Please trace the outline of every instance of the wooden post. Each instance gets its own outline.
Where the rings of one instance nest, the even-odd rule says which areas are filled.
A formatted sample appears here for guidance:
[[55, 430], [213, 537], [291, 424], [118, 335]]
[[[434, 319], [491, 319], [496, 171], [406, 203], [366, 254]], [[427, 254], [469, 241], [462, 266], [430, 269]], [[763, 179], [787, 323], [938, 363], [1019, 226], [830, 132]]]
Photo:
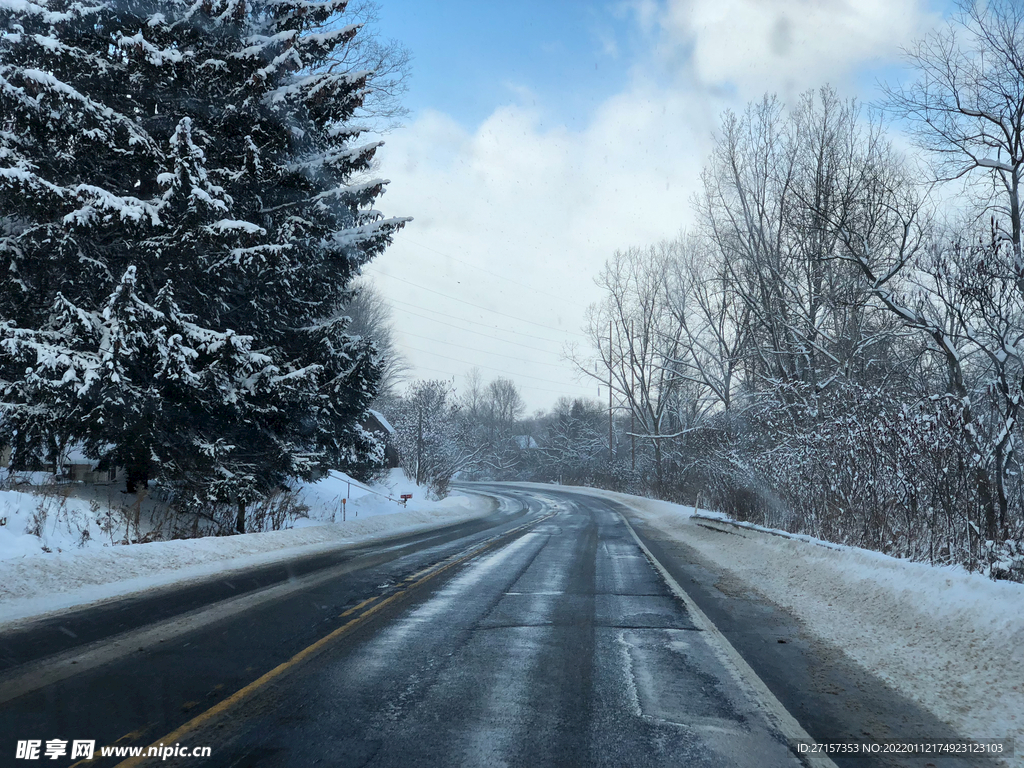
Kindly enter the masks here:
[[630, 408], [630, 418], [631, 470], [635, 472], [635, 409], [634, 405], [635, 399], [635, 369], [634, 358], [633, 335], [633, 325], [631, 320], [629, 330], [628, 341], [630, 356], [631, 380], [631, 387], [629, 400]]
[[422, 485], [422, 476], [421, 472], [423, 445], [422, 410], [422, 404], [418, 409], [418, 421], [417, 444], [416, 475], [416, 481], [417, 485]]
[[612, 354], [612, 338], [613, 324], [611, 320], [609, 322], [609, 356], [608, 360], [609, 368], [609, 465], [613, 464], [613, 427], [612, 410], [613, 406], [612, 395], [613, 377]]

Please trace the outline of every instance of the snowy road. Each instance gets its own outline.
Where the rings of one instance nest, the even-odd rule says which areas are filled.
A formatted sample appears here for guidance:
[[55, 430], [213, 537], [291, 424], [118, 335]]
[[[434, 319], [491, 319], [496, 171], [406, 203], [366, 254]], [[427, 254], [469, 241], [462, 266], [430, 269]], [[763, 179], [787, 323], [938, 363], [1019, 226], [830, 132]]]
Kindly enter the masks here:
[[327, 654], [237, 711], [226, 729], [210, 728], [192, 740], [199, 742], [218, 740], [220, 756], [213, 765], [336, 766], [503, 766], [733, 766], [798, 765], [779, 736], [717, 658], [698, 627], [642, 553], [620, 517], [600, 504], [552, 503], [542, 498], [536, 503], [558, 511], [502, 546], [475, 558], [429, 596], [409, 606], [372, 637]]
[[[5, 739], [96, 738], [98, 744], [145, 745], [162, 743], [211, 746], [212, 758], [138, 760], [129, 764], [201, 765], [230, 767], [313, 766], [829, 766], [829, 760], [800, 763], [790, 747], [802, 728], [667, 572], [660, 572], [613, 503], [572, 493], [496, 489], [526, 507], [525, 514], [486, 529], [463, 530], [435, 541], [372, 549], [293, 587], [290, 593], [175, 633], [172, 621], [157, 625], [139, 646], [94, 663], [73, 647], [52, 664], [53, 656], [35, 660], [40, 670], [65, 669], [57, 681], [23, 683], [32, 689], [0, 704], [0, 727]], [[761, 609], [762, 641], [778, 628]], [[0, 679], [0, 693], [23, 665], [13, 664]], [[67, 671], [74, 661], [87, 668], [80, 675]]]

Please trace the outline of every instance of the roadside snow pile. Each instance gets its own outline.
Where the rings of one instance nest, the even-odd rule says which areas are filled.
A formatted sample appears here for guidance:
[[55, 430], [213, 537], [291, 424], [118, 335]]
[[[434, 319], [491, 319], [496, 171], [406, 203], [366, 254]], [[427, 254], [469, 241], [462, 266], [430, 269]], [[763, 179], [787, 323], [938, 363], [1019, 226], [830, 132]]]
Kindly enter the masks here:
[[[422, 508], [425, 503], [429, 506], [438, 503], [427, 498], [427, 491], [407, 478], [402, 469], [392, 469], [383, 482], [370, 486], [360, 482], [339, 471], [332, 471], [325, 477], [315, 483], [303, 484], [296, 488], [297, 499], [309, 508], [309, 521], [296, 526], [322, 523], [343, 522], [343, 505], [345, 521]], [[412, 496], [403, 507], [400, 498], [404, 493]]]
[[[897, 559], [875, 552], [812, 540], [808, 537], [777, 536], [755, 530], [744, 530], [738, 535], [723, 535], [697, 525], [692, 508], [610, 492], [596, 493], [629, 505], [643, 522], [697, 551], [706, 560], [744, 582], [753, 591], [794, 613], [811, 633], [835, 645], [855, 661], [925, 707], [969, 738], [1014, 738], [1019, 750], [1011, 765], [1024, 767], [1024, 653], [1024, 584], [997, 582], [959, 568], [937, 567]], [[700, 510], [700, 516], [727, 518]]]
[[[120, 546], [96, 546], [43, 553], [37, 537], [29, 535], [31, 542], [25, 542], [21, 532], [9, 527], [14, 513], [8, 513], [8, 526], [0, 527], [7, 551], [15, 556], [0, 557], [0, 627], [46, 613], [181, 582], [190, 581], [360, 543], [442, 526], [485, 515], [493, 510], [492, 502], [484, 497], [454, 493], [441, 501], [427, 501], [421, 493], [404, 508], [389, 501], [370, 501], [376, 495], [368, 493], [352, 501], [360, 513], [332, 525], [330, 511], [312, 506], [320, 497], [330, 498], [340, 480], [334, 477], [333, 484], [306, 486], [307, 504], [324, 518], [316, 523], [284, 530], [235, 536], [175, 540]], [[0, 496], [18, 510], [18, 523], [33, 510], [39, 496], [5, 491]]]
[[[167, 517], [166, 504], [148, 498], [141, 501], [141, 515], [134, 515], [136, 504], [120, 490], [121, 486], [84, 484], [54, 485], [49, 473], [33, 473], [38, 477], [18, 476], [23, 486], [32, 490], [0, 491], [0, 561], [30, 555], [58, 553], [126, 544], [137, 518], [140, 530], [132, 539], [163, 539], [154, 518]], [[308, 527], [401, 512], [432, 508], [437, 503], [426, 498], [425, 491], [407, 479], [402, 470], [396, 469], [379, 485], [367, 485], [335, 470], [318, 482], [295, 485], [295, 499], [308, 509], [308, 517], [290, 517], [280, 522], [283, 529]], [[403, 506], [400, 494], [409, 494], [413, 497]], [[342, 515], [342, 499], [346, 499], [347, 513]]]
[[16, 491], [0, 491], [0, 560], [48, 552], [57, 553], [112, 541], [109, 535], [114, 529], [114, 519], [104, 514], [98, 504], [92, 504], [87, 500], [68, 496], [56, 490], [41, 494]]

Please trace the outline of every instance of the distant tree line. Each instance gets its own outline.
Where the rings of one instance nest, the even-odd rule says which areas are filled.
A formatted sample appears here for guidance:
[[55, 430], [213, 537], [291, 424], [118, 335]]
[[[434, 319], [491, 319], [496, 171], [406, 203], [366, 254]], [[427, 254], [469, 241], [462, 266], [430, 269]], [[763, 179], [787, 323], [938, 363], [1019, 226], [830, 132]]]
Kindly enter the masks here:
[[438, 496], [444, 496], [452, 479], [457, 476], [464, 478], [489, 477], [504, 478], [516, 476], [522, 471], [521, 454], [528, 437], [522, 434], [523, 426], [519, 420], [526, 408], [514, 381], [500, 377], [485, 385], [478, 370], [474, 369], [468, 373], [466, 390], [460, 394], [451, 380], [422, 380], [411, 383], [404, 393], [382, 399], [382, 407], [396, 431], [393, 437], [407, 475], [418, 483], [427, 486]]

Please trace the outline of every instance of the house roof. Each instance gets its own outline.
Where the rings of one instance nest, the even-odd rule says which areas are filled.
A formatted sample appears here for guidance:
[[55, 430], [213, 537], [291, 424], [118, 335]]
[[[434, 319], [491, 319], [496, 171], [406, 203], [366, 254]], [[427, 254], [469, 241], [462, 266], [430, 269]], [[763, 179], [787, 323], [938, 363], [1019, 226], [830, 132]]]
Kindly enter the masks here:
[[383, 414], [378, 411], [369, 408], [368, 412], [372, 417], [376, 419], [388, 434], [395, 434], [395, 429], [388, 421]]
[[96, 464], [95, 460], [85, 456], [84, 451], [84, 446], [80, 443], [74, 443], [67, 447], [66, 455], [64, 459], [64, 463], [69, 464]]
[[539, 448], [539, 445], [533, 437], [528, 435], [517, 435], [515, 438], [519, 448], [525, 450], [535, 449]]

